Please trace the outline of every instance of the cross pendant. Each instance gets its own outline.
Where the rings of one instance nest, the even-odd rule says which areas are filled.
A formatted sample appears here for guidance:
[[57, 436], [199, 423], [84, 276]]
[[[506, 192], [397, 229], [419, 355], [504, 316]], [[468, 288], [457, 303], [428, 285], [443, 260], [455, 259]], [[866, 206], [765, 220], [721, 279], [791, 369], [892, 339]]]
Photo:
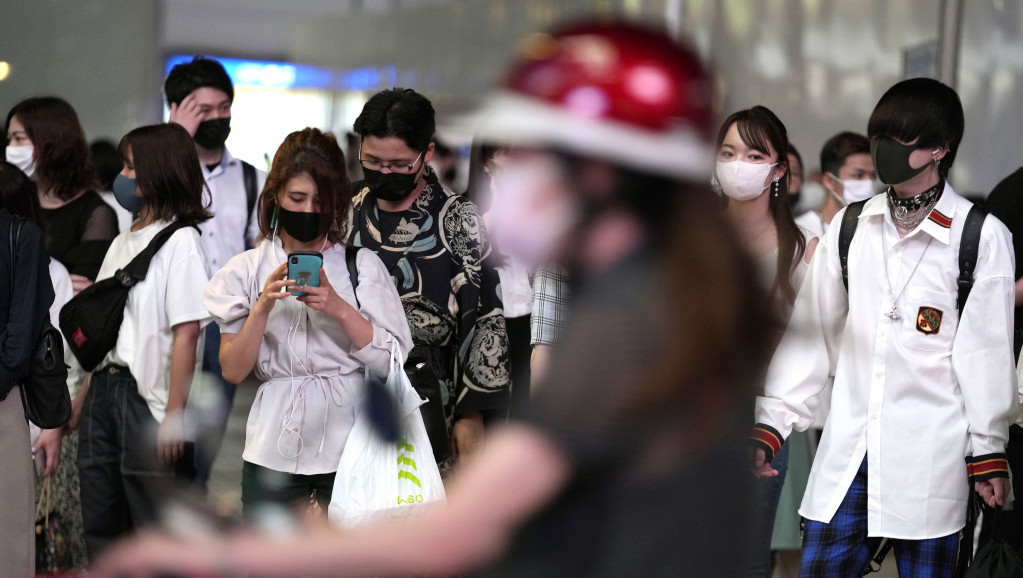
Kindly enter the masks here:
[[893, 320], [897, 320], [901, 318], [899, 314], [896, 311], [896, 309], [894, 305], [893, 305], [892, 309], [888, 312], [885, 314], [889, 319]]

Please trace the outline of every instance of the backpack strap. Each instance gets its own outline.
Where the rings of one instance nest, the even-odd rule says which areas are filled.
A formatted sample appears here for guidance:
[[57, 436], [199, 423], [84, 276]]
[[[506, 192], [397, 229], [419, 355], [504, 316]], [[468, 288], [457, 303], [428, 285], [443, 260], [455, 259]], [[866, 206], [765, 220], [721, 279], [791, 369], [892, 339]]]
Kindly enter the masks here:
[[199, 231], [198, 225], [190, 221], [177, 220], [172, 223], [157, 233], [144, 250], [134, 257], [123, 269], [118, 269], [113, 276], [118, 279], [124, 287], [130, 287], [145, 279], [151, 260], [174, 232], [187, 226], [195, 227]]
[[848, 293], [848, 255], [850, 246], [858, 224], [858, 220], [866, 201], [864, 200], [847, 205], [842, 221], [839, 233], [838, 248], [844, 286]]
[[357, 293], [357, 289], [359, 284], [359, 277], [357, 265], [357, 254], [360, 248], [349, 246], [345, 246], [345, 260], [355, 295], [356, 303], [357, 308], [361, 309]]
[[256, 170], [254, 166], [241, 159], [244, 186], [246, 193], [247, 213], [246, 228], [251, 220], [258, 192], [257, 189]]
[[959, 315], [961, 316], [973, 286], [974, 278], [974, 271], [978, 256], [979, 245], [983, 224], [988, 212], [975, 204], [969, 211], [965, 221], [960, 244], [959, 257], [959, 275], [957, 279], [958, 293], [956, 305]]

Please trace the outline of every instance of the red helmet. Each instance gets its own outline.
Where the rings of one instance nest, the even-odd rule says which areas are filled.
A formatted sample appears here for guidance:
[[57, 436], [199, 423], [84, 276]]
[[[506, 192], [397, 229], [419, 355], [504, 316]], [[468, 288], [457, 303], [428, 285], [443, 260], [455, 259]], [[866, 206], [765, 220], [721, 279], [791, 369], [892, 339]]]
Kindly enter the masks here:
[[499, 91], [489, 99], [482, 112], [485, 119], [477, 131], [484, 137], [526, 146], [550, 146], [586, 156], [599, 157], [624, 166], [677, 177], [703, 179], [710, 173], [710, 139], [712, 123], [710, 79], [696, 55], [662, 34], [633, 24], [581, 24], [550, 35], [537, 35], [524, 44], [522, 53]]

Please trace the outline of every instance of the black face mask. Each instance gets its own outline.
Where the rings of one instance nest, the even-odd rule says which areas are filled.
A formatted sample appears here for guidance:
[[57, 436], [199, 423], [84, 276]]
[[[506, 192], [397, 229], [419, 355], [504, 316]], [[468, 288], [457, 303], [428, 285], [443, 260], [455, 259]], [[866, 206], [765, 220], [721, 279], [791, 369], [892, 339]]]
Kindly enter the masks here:
[[412, 174], [391, 173], [387, 174], [363, 167], [365, 185], [369, 187], [371, 192], [379, 199], [391, 202], [398, 202], [408, 197], [418, 184], [419, 171]]
[[904, 145], [888, 137], [876, 137], [870, 140], [870, 152], [878, 177], [883, 183], [891, 185], [899, 184], [908, 181], [922, 172], [927, 168], [928, 164], [918, 168], [913, 168], [909, 163], [909, 156], [919, 147], [915, 145]]
[[277, 211], [277, 219], [280, 226], [287, 234], [297, 241], [303, 243], [308, 243], [321, 236], [321, 213], [297, 212], [288, 210], [278, 206]]
[[206, 149], [213, 150], [219, 149], [223, 147], [231, 131], [230, 123], [231, 117], [213, 119], [200, 122], [193, 138], [201, 146]]

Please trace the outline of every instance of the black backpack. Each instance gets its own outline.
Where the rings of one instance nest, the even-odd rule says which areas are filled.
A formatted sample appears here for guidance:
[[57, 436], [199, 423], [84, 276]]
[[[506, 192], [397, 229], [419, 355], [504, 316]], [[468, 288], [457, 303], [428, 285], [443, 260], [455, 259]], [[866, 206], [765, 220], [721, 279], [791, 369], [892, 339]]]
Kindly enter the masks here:
[[93, 371], [116, 343], [124, 314], [124, 310], [130, 289], [137, 283], [145, 279], [152, 258], [172, 234], [183, 227], [196, 225], [186, 221], [176, 221], [159, 232], [144, 250], [122, 269], [117, 270], [113, 276], [95, 283], [82, 291], [68, 302], [60, 311], [59, 324], [71, 350], [85, 371]]
[[[974, 282], [973, 272], [976, 264], [982, 227], [988, 212], [982, 208], [974, 204], [967, 215], [962, 233], [959, 256], [958, 296], [956, 302], [956, 307], [959, 315], [961, 316]], [[850, 246], [857, 227], [859, 218], [866, 201], [859, 201], [848, 206], [844, 214], [839, 234], [838, 247], [843, 283], [847, 291], [849, 286], [848, 281], [848, 255]]]

